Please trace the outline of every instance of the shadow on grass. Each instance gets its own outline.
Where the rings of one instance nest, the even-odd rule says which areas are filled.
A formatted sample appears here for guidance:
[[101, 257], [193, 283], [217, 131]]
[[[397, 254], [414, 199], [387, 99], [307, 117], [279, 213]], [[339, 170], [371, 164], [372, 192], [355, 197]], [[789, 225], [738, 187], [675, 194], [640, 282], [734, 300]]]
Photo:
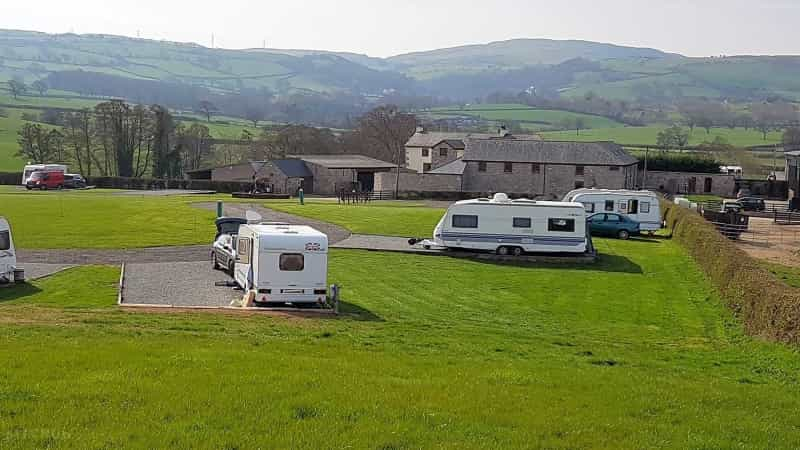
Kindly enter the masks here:
[[0, 304], [16, 300], [22, 298], [34, 295], [42, 291], [41, 289], [29, 283], [17, 284], [19, 285], [0, 287]]
[[372, 312], [360, 306], [340, 300], [339, 305], [339, 311], [340, 315], [353, 320], [368, 322], [384, 322], [384, 319]]
[[529, 269], [566, 269], [618, 273], [640, 274], [644, 273], [641, 267], [628, 258], [623, 256], [599, 253], [595, 262], [588, 262], [582, 261], [576, 258], [576, 262], [566, 262], [562, 260], [544, 261], [497, 261], [481, 259], [470, 259], [468, 260], [482, 264], [496, 266], [505, 266]]

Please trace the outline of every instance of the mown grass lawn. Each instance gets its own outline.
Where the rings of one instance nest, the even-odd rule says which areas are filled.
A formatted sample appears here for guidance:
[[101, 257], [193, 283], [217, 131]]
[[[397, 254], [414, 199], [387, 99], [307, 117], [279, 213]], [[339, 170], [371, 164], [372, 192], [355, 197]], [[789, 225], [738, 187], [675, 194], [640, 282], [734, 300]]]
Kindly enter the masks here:
[[206, 197], [186, 196], [162, 197], [127, 195], [108, 190], [69, 192], [26, 192], [15, 189], [0, 189], [0, 215], [5, 216], [11, 223], [16, 246], [23, 248], [130, 248], [211, 243], [215, 232], [213, 222], [215, 212], [191, 206], [192, 202], [210, 201]]
[[415, 204], [405, 205], [399, 202], [382, 202], [378, 204], [340, 205], [334, 202], [307, 202], [304, 206], [292, 200], [292, 202], [269, 202], [264, 205], [269, 208], [296, 215], [325, 221], [339, 225], [348, 229], [357, 234], [372, 234], [409, 237], [431, 237], [434, 228], [445, 212], [444, 208], [425, 208]]
[[[624, 145], [656, 145], [658, 133], [664, 130], [668, 126], [647, 126], [645, 127], [626, 127], [600, 128], [585, 130], [581, 130], [579, 134], [574, 131], [561, 131], [541, 133], [545, 140], [590, 141], [612, 141]], [[712, 142], [718, 136], [723, 138], [732, 145], [745, 147], [745, 146], [768, 145], [781, 142], [783, 132], [769, 132], [765, 141], [761, 132], [753, 129], [747, 130], [740, 128], [731, 129], [727, 128], [712, 128], [708, 134], [704, 129], [697, 128], [690, 134], [689, 145], [695, 146], [707, 142]]]
[[796, 415], [800, 402], [797, 354], [787, 348], [746, 339], [689, 257], [672, 242], [601, 241], [597, 242], [603, 256], [597, 265], [582, 267], [518, 267], [434, 257], [340, 250], [331, 253], [330, 280], [342, 284], [345, 315], [335, 320], [196, 314], [152, 314], [120, 311], [115, 309], [117, 270], [92, 267], [72, 270], [20, 289], [0, 292], [0, 447], [297, 448], [793, 448], [800, 439]]

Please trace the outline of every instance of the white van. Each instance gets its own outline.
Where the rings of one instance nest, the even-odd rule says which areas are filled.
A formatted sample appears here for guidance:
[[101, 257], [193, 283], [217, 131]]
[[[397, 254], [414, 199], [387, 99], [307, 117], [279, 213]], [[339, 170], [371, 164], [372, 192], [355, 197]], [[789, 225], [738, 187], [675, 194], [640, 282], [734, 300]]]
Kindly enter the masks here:
[[246, 291], [254, 291], [256, 304], [321, 304], [327, 301], [327, 271], [328, 239], [326, 235], [311, 227], [305, 226], [277, 224], [244, 224], [239, 227], [236, 245], [236, 259], [234, 271], [235, 282]]
[[654, 232], [662, 228], [662, 223], [659, 199], [655, 193], [648, 191], [589, 189], [580, 189], [569, 192], [563, 200], [569, 202], [576, 202], [584, 204], [587, 214], [606, 212], [613, 212], [625, 215], [640, 223], [640, 231], [645, 232]]
[[424, 246], [434, 245], [439, 247], [474, 250], [493, 251], [500, 255], [520, 255], [524, 252], [584, 253], [587, 249], [586, 214], [581, 203], [538, 201], [524, 199], [510, 200], [506, 194], [498, 193], [491, 199], [478, 199], [461, 201], [451, 205], [436, 227], [433, 241], [423, 241]]
[[10, 226], [6, 219], [0, 216], [0, 284], [6, 284], [14, 282], [14, 274], [17, 264], [15, 252]]
[[25, 166], [23, 170], [22, 182], [21, 185], [26, 186], [28, 181], [33, 173], [33, 172], [38, 171], [53, 171], [66, 173], [68, 169], [67, 165], [55, 164], [30, 164]]

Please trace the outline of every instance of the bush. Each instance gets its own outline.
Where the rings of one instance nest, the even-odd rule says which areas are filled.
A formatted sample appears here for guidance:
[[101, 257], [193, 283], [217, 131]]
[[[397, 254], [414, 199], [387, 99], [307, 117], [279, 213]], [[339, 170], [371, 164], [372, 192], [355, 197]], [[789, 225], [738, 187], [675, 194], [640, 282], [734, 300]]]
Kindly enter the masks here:
[[0, 185], [17, 185], [21, 184], [22, 172], [0, 172]]
[[[664, 171], [681, 172], [704, 173], [718, 173], [721, 165], [718, 161], [713, 158], [704, 155], [692, 154], [671, 154], [663, 153], [649, 157], [647, 166], [649, 171]], [[644, 162], [642, 158], [639, 163], [640, 169], [644, 169]]]
[[714, 227], [695, 212], [664, 201], [662, 205], [667, 225], [672, 231], [673, 238], [689, 252], [702, 268], [720, 293], [721, 297], [743, 322], [747, 332], [752, 335], [793, 344], [800, 344], [800, 290], [788, 286], [779, 281], [756, 261], [716, 231]]

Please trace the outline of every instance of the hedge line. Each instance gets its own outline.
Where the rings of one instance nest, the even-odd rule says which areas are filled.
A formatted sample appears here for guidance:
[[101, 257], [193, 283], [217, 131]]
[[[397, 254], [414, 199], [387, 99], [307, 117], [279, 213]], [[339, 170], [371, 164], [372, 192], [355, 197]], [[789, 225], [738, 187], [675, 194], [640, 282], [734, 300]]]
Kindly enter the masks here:
[[667, 202], [663, 202], [666, 224], [672, 231], [673, 239], [687, 249], [713, 283], [727, 304], [743, 322], [746, 330], [749, 334], [772, 340], [795, 344], [800, 344], [800, 290], [789, 286], [779, 281], [769, 272], [760, 266], [758, 262], [717, 232], [714, 227], [695, 212]]

